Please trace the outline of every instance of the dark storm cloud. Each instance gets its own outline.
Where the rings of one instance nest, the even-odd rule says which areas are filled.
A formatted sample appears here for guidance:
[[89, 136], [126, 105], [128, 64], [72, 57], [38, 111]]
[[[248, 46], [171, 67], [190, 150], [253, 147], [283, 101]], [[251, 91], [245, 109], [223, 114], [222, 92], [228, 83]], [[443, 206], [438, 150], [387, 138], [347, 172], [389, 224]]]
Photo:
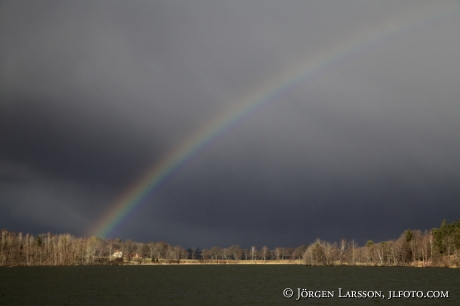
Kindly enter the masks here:
[[[113, 235], [138, 241], [161, 240], [185, 246], [242, 245], [296, 246], [318, 238], [332, 240], [357, 238], [359, 242], [396, 238], [405, 228], [428, 229], [438, 225], [442, 219], [458, 218], [460, 171], [459, 102], [458, 9], [454, 2], [439, 3], [403, 1], [396, 6], [377, 1], [293, 1], [288, 4], [268, 1], [218, 2], [62, 2], [30, 3], [4, 0], [0, 8], [0, 226], [19, 231], [43, 232], [49, 230], [83, 235], [142, 174], [196, 130], [222, 111], [248, 97], [251, 92], [311, 58], [321, 58], [331, 50], [346, 51], [357, 44], [375, 41], [310, 77], [211, 142], [154, 194], [149, 196]], [[407, 23], [407, 27], [380, 41], [378, 36]]]
[[[45, 99], [35, 98], [33, 102], [25, 101], [18, 101], [14, 104], [4, 109], [0, 126], [4, 133], [1, 140], [4, 145], [2, 153], [13, 161], [20, 162], [27, 160], [39, 171], [56, 177], [74, 179], [88, 183], [110, 183], [114, 184], [127, 183], [121, 178], [133, 176], [131, 172], [142, 167], [142, 162], [147, 160], [147, 155], [153, 150], [141, 144], [134, 136], [127, 135], [121, 130], [117, 131], [117, 126], [105, 126], [101, 123], [97, 125], [87, 121], [79, 122], [82, 118], [69, 113], [62, 105]], [[119, 146], [121, 140], [124, 146]], [[124, 160], [127, 155], [130, 159]]]
[[5, 145], [2, 153], [15, 160], [33, 159], [34, 166], [45, 172], [53, 172], [76, 179], [93, 182], [119, 181], [119, 185], [124, 185], [135, 179], [146, 165], [165, 153], [159, 146], [174, 143], [193, 122], [193, 110], [191, 101], [184, 102], [186, 96], [204, 99], [193, 87], [193, 80], [162, 57], [162, 46], [167, 45], [168, 37], [162, 39], [162, 23], [155, 7], [147, 7], [153, 15], [145, 13], [144, 7], [134, 7], [120, 4], [107, 7], [89, 2], [84, 4], [60, 4], [54, 7], [26, 7], [25, 11], [10, 9], [18, 15], [8, 15], [5, 19], [21, 18], [24, 14], [32, 19], [27, 26], [12, 24], [18, 32], [7, 32], [4, 39], [8, 42], [2, 62], [6, 69], [2, 92], [7, 102], [2, 105], [2, 141]]

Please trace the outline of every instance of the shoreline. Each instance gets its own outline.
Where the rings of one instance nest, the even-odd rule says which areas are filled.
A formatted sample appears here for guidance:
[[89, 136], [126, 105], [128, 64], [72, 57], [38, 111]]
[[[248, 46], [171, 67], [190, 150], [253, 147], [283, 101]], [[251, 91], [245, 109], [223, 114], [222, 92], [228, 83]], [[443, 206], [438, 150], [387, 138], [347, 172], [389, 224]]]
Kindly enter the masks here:
[[134, 261], [126, 262], [120, 265], [160, 265], [158, 266], [165, 265], [300, 265], [321, 267], [319, 266], [328, 267], [348, 266], [351, 267], [400, 267], [423, 268], [460, 268], [457, 266], [430, 265], [432, 264], [420, 261], [406, 265], [384, 265], [380, 264], [358, 263], [353, 264], [341, 263], [336, 263], [329, 265], [307, 265], [304, 261], [299, 259], [295, 260], [237, 260], [196, 260], [184, 259], [182, 260], [163, 260], [159, 262], [138, 262]]
[[329, 265], [308, 265], [302, 259], [290, 260], [212, 260], [199, 260], [185, 259], [177, 260], [161, 259], [156, 262], [152, 262], [150, 258], [135, 258], [128, 262], [118, 259], [106, 261], [103, 263], [86, 263], [66, 265], [5, 265], [0, 267], [10, 268], [15, 267], [37, 267], [44, 266], [48, 267], [69, 266], [163, 266], [186, 265], [301, 265], [313, 267], [337, 267], [341, 266], [354, 267], [399, 267], [422, 268], [459, 268], [459, 266], [454, 265], [446, 266], [448, 265], [437, 264], [433, 265], [429, 262], [417, 261], [417, 262], [405, 265], [388, 265], [365, 263], [358, 263], [352, 264], [335, 262]]

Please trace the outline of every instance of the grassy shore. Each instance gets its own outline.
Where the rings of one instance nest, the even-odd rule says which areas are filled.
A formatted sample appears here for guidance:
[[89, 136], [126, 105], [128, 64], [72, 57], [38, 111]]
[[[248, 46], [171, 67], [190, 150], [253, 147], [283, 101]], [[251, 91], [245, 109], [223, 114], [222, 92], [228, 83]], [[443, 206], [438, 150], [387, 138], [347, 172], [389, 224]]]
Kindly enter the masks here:
[[305, 263], [301, 260], [265, 260], [267, 261], [261, 260], [193, 260], [189, 259], [175, 260], [160, 260], [157, 262], [152, 262], [146, 259], [143, 263], [142, 260], [133, 260], [129, 263], [125, 262], [124, 264], [131, 264], [154, 265], [175, 265], [179, 264], [184, 265], [203, 265], [230, 264], [259, 265], [291, 265], [293, 264], [300, 265]]
[[[233, 265], [305, 265], [304, 261], [300, 259], [294, 260], [225, 260], [194, 260], [190, 259], [172, 260], [160, 260], [157, 262], [153, 262], [148, 259], [135, 259], [128, 262], [124, 262], [125, 265], [194, 265], [222, 265], [226, 264]], [[431, 262], [426, 262], [419, 261], [407, 265], [403, 265], [409, 267], [432, 267]], [[357, 263], [349, 266], [386, 266], [384, 265], [366, 263]], [[457, 265], [434, 265], [434, 267], [446, 267], [457, 268]], [[336, 262], [331, 266], [346, 266], [350, 264]]]

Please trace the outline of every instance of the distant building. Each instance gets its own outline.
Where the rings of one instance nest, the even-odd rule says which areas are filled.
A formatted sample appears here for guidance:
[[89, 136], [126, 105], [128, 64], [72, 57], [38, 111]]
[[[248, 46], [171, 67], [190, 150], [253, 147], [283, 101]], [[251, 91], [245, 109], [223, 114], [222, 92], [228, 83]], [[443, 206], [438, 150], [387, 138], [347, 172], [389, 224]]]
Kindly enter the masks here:
[[113, 257], [118, 258], [122, 258], [126, 257], [133, 258], [142, 258], [141, 254], [137, 253], [125, 253], [125, 255], [122, 251], [118, 250], [115, 250], [112, 255]]

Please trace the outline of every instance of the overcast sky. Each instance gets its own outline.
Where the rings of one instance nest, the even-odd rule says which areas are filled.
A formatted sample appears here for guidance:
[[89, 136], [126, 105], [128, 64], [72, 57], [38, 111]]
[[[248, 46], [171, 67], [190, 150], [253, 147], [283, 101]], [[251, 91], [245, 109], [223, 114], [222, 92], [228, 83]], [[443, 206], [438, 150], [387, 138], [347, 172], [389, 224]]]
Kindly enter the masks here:
[[377, 241], [396, 239], [406, 229], [429, 229], [460, 218], [460, 8], [458, 1], [65, 1], [14, 1], [0, 1], [0, 228], [36, 234], [47, 232], [86, 235], [133, 183], [193, 133], [258, 89], [270, 86], [273, 91], [307, 62], [318, 58], [326, 63], [218, 136], [183, 167], [156, 192], [150, 195], [111, 236], [143, 242], [162, 241], [185, 247], [240, 246], [300, 246], [320, 238], [331, 242], [355, 238], [361, 246], [369, 239]]

